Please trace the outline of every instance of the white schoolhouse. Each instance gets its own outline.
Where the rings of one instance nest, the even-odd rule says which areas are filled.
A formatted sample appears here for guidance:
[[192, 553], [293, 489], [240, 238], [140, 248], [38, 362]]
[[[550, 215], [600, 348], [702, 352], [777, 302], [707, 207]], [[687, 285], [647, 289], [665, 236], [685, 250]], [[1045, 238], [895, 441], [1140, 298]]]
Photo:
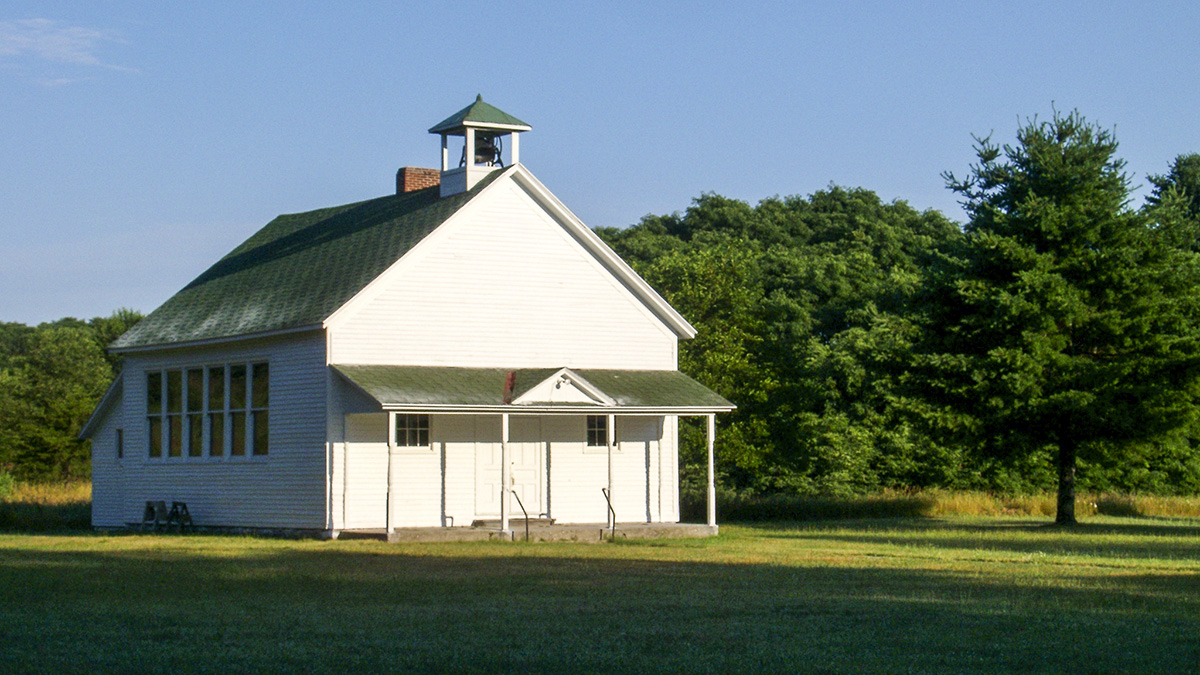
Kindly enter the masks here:
[[307, 530], [335, 537], [345, 531], [418, 527], [462, 527], [489, 520], [506, 533], [514, 513], [574, 523], [665, 523], [679, 521], [678, 416], [707, 415], [709, 432], [709, 524], [715, 532], [711, 459], [715, 413], [731, 410], [733, 404], [677, 371], [677, 340], [693, 338], [695, 330], [520, 163], [518, 137], [531, 127], [480, 99], [429, 130], [441, 138], [441, 169], [400, 169], [396, 195], [274, 219], [123, 335], [110, 348], [124, 356], [124, 369], [82, 432], [92, 441], [94, 526], [118, 527], [140, 522], [147, 500], [185, 501], [196, 525]]

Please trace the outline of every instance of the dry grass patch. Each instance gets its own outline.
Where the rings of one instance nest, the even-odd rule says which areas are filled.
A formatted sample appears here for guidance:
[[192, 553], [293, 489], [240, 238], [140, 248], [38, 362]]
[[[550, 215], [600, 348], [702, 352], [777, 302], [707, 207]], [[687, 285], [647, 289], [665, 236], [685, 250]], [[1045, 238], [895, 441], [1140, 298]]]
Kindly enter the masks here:
[[0, 530], [35, 532], [40, 531], [71, 530], [87, 529], [91, 527], [91, 481], [70, 481], [66, 482], [13, 482], [6, 495], [0, 496]]

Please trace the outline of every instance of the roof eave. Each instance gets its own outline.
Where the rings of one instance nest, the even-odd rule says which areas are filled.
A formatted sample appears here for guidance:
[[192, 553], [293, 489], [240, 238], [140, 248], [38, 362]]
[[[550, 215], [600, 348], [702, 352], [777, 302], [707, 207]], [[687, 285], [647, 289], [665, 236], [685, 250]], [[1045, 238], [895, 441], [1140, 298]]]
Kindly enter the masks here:
[[210, 346], [229, 343], [291, 335], [301, 333], [319, 331], [325, 327], [321, 324], [313, 324], [304, 326], [243, 334], [176, 342], [167, 342], [125, 347], [109, 346], [108, 351], [115, 354], [124, 354]]
[[431, 128], [427, 131], [431, 134], [462, 135], [462, 133], [455, 134], [456, 131], [461, 132], [467, 128], [482, 128], [521, 132], [531, 131], [532, 127], [528, 125], [520, 125], [504, 123], [483, 122], [471, 121], [467, 120], [452, 124], [442, 125]]
[[636, 415], [674, 415], [689, 416], [731, 412], [737, 406], [655, 406], [589, 405], [585, 404], [548, 406], [542, 405], [475, 405], [453, 404], [388, 404], [380, 404], [385, 412], [419, 412], [449, 414], [560, 414], [564, 415], [601, 414]]

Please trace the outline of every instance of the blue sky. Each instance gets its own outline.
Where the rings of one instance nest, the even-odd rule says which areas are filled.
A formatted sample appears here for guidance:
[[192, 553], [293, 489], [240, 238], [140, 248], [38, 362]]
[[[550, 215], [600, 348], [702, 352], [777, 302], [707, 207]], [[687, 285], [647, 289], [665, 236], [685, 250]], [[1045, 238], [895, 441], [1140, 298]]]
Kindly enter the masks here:
[[301, 3], [30, 2], [7, 0], [0, 11], [0, 321], [35, 323], [67, 316], [91, 317], [127, 306], [147, 313], [274, 216], [388, 194], [399, 165], [435, 166], [439, 142], [425, 130], [483, 93], [486, 100], [534, 126], [521, 140], [522, 161], [590, 226], [626, 226], [647, 214], [680, 211], [706, 190], [752, 202], [774, 195], [809, 194], [836, 182], [963, 218], [940, 173], [964, 173], [972, 159], [972, 133], [1010, 142], [1021, 119], [1073, 108], [1116, 133], [1134, 185], [1145, 187], [1146, 173], [1162, 173], [1176, 154], [1200, 151], [1200, 39], [1198, 3], [1015, 2], [815, 3]]

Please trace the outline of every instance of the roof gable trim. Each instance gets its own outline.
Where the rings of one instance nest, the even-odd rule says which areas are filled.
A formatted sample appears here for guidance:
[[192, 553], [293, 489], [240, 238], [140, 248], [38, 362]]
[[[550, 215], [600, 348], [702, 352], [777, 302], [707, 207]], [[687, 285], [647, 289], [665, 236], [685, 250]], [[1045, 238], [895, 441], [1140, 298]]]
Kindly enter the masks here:
[[566, 226], [568, 230], [616, 276], [629, 287], [638, 298], [643, 302], [681, 338], [693, 339], [698, 331], [664, 299], [622, 259], [521, 164], [513, 166], [512, 178], [528, 192], [540, 206]]
[[568, 368], [561, 368], [551, 376], [534, 385], [512, 401], [512, 405], [551, 404], [572, 403], [613, 406], [618, 402], [578, 374]]

